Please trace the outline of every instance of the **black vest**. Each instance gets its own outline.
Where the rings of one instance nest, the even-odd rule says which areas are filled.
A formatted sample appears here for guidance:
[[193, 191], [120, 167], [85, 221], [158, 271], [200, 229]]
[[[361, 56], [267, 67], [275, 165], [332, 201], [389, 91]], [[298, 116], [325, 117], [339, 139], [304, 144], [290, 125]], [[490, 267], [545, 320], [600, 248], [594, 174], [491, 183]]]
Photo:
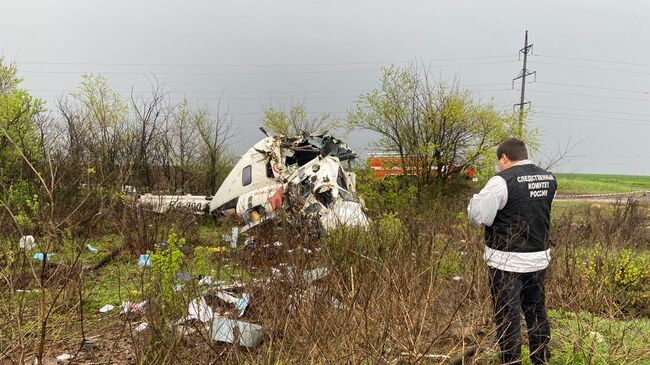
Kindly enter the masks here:
[[526, 164], [512, 167], [497, 174], [506, 181], [508, 192], [508, 199], [504, 208], [498, 211], [492, 225], [485, 228], [485, 240], [488, 247], [501, 251], [516, 252], [533, 252], [544, 251], [549, 248], [549, 235], [551, 204], [557, 188], [557, 184], [554, 176], [543, 169], [532, 164]]

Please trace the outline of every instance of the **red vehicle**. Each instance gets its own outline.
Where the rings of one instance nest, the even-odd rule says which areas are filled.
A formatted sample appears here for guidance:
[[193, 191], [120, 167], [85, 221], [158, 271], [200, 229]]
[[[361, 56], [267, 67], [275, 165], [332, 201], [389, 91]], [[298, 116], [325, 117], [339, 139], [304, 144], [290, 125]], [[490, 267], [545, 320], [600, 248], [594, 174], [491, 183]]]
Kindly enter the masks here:
[[[417, 175], [417, 170], [414, 162], [409, 162], [408, 159], [406, 164], [403, 164], [400, 156], [393, 153], [373, 153], [368, 156], [373, 178], [377, 180], [383, 179], [387, 176], [414, 175]], [[474, 180], [476, 178], [475, 173], [469, 166], [464, 170], [468, 179]], [[451, 174], [461, 172], [461, 167], [455, 165], [451, 167]]]

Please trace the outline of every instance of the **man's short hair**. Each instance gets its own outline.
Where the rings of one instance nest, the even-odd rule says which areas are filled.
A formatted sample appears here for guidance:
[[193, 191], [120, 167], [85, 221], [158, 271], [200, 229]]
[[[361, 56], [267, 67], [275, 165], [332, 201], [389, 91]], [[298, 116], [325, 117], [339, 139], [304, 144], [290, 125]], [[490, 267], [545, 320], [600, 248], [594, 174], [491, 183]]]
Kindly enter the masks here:
[[528, 159], [528, 154], [526, 146], [523, 141], [513, 137], [505, 139], [498, 147], [497, 150], [497, 159], [500, 159], [502, 155], [506, 155], [511, 161], [519, 161]]

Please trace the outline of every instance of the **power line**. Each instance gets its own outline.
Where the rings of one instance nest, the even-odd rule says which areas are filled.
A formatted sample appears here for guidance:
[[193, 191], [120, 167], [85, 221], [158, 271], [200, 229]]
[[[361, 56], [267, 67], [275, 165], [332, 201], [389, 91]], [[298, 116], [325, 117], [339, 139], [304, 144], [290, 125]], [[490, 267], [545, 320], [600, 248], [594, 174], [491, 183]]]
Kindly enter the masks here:
[[650, 65], [641, 63], [635, 63], [615, 61], [598, 59], [588, 58], [575, 57], [563, 56], [558, 56], [542, 54], [537, 54], [533, 57], [552, 58], [561, 59], [576, 60], [593, 62], [613, 64], [626, 65], [636, 66], [649, 67]]
[[626, 121], [641, 122], [646, 123], [646, 122], [650, 123], [650, 119], [631, 119], [627, 118], [609, 117], [594, 116], [581, 114], [566, 114], [557, 112], [549, 111], [542, 110], [542, 111], [536, 113], [542, 114], [546, 114], [559, 115], [568, 117], [591, 118], [608, 120], [617, 121]]
[[[297, 74], [315, 74], [338, 73], [372, 72], [381, 71], [382, 69], [374, 68], [372, 69], [354, 69], [332, 70], [287, 71], [261, 72], [196, 72], [192, 73], [184, 72], [138, 72], [116, 71], [101, 71], [95, 73], [100, 74], [125, 75], [171, 75], [194, 76], [205, 76], [240, 75], [274, 75]], [[493, 64], [511, 63], [516, 61], [493, 61], [491, 62], [459, 63], [457, 64], [441, 64], [429, 65], [432, 67], [436, 67], [440, 68], [447, 67], [473, 66]], [[22, 70], [21, 73], [42, 74], [74, 74], [93, 73], [90, 71], [49, 71], [27, 70]]]
[[[274, 91], [270, 90], [266, 91], [230, 91], [226, 92], [222, 91], [173, 91], [163, 92], [166, 94], [179, 94], [183, 95], [188, 94], [210, 94], [231, 95], [266, 94], [264, 95], [281, 94], [317, 93], [366, 93], [372, 91], [371, 89], [342, 90], [332, 89], [326, 89], [324, 90], [288, 90]], [[70, 93], [80, 91], [77, 89], [39, 89], [29, 88], [28, 91], [33, 92], [59, 92]], [[498, 86], [500, 85], [506, 87], [506, 83], [501, 82], [499, 83], [487, 83], [475, 84], [459, 85], [458, 87], [463, 88], [483, 86]], [[151, 92], [151, 90], [146, 91], [142, 90], [112, 90], [119, 93], [131, 94], [132, 91], [134, 94], [143, 95]]]
[[588, 94], [573, 93], [559, 92], [555, 91], [539, 90], [533, 90], [533, 92], [542, 93], [546, 93], [566, 95], [589, 97], [590, 97], [619, 100], [633, 101], [650, 102], [650, 99], [642, 99], [632, 98], [620, 97], [608, 96]]
[[526, 29], [525, 34], [525, 38], [524, 47], [518, 52], [523, 55], [523, 67], [518, 76], [513, 79], [513, 90], [514, 88], [514, 81], [518, 79], [522, 79], [521, 88], [520, 103], [514, 105], [519, 107], [519, 124], [518, 126], [519, 136], [523, 136], [524, 105], [528, 104], [530, 107], [530, 102], [525, 102], [525, 95], [526, 77], [532, 75], [536, 75], [536, 71], [529, 71], [527, 68], [527, 60], [528, 54], [532, 52], [533, 44], [528, 45], [528, 32]]
[[632, 115], [645, 116], [649, 116], [650, 118], [650, 114], [637, 113], [627, 112], [609, 111], [601, 110], [588, 109], [578, 108], [574, 108], [558, 106], [538, 105], [537, 104], [538, 107], [543, 108], [561, 109], [568, 110], [578, 111], [591, 112], [602, 113], [611, 114]]
[[639, 122], [635, 122], [622, 120], [603, 120], [586, 117], [578, 117], [569, 115], [549, 113], [539, 114], [538, 117], [547, 119], [549, 118], [553, 118], [557, 119], [558, 117], [564, 119], [578, 121], [597, 123], [606, 124], [614, 124], [621, 125], [619, 124], [629, 125], [650, 127], [650, 123]]
[[536, 64], [541, 64], [561, 66], [573, 68], [588, 69], [607, 71], [625, 73], [633, 74], [650, 75], [650, 72], [643, 72], [626, 70], [606, 68], [590, 66], [582, 65], [569, 64], [563, 63], [558, 63], [539, 61], [532, 61]]
[[[168, 98], [171, 100], [175, 100], [179, 101], [181, 100], [204, 101], [218, 100], [229, 101], [246, 101], [248, 100], [253, 101], [260, 100], [258, 101], [284, 99], [295, 99], [303, 98], [308, 100], [317, 99], [355, 99], [359, 97], [359, 94], [351, 95], [340, 95], [336, 96], [330, 95], [324, 95], [312, 96], [295, 94], [297, 95], [290, 95], [286, 94], [280, 96], [271, 94], [266, 96], [252, 97], [189, 97], [175, 96]], [[471, 91], [477, 92], [498, 91], [513, 91], [508, 88], [503, 88], [501, 89], [476, 89]], [[142, 94], [133, 94], [133, 96], [145, 96], [149, 94], [144, 93]], [[47, 97], [56, 98], [56, 95], [46, 96]]]
[[27, 65], [75, 65], [98, 66], [135, 66], [139, 67], [143, 66], [162, 67], [277, 67], [300, 66], [327, 66], [350, 65], [368, 65], [400, 63], [427, 62], [447, 61], [470, 60], [485, 59], [508, 58], [512, 58], [512, 55], [503, 55], [499, 56], [480, 56], [452, 58], [435, 58], [420, 60], [395, 60], [364, 62], [340, 62], [318, 63], [296, 63], [240, 64], [188, 63], [123, 63], [101, 62], [20, 62], [20, 64]]
[[584, 85], [574, 84], [569, 84], [553, 82], [545, 82], [539, 81], [538, 84], [554, 85], [559, 86], [573, 87], [591, 89], [603, 90], [612, 91], [616, 91], [642, 94], [649, 95], [650, 93], [649, 91], [626, 89], [602, 87]]

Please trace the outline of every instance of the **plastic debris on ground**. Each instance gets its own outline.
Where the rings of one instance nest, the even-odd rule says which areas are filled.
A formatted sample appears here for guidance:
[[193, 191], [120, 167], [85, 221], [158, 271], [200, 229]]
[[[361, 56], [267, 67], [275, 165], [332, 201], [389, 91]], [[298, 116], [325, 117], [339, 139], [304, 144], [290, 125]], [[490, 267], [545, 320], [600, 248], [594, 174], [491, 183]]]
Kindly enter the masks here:
[[152, 266], [149, 254], [141, 254], [139, 258], [138, 266], [142, 268], [142, 267], [149, 266], [149, 267]]
[[228, 248], [223, 246], [220, 246], [216, 247], [210, 247], [208, 248], [209, 252], [214, 253], [218, 253], [227, 252], [228, 250]]
[[144, 323], [139, 324], [135, 329], [136, 332], [140, 332], [144, 331], [148, 329], [149, 325], [147, 322], [142, 322]]
[[320, 267], [322, 268], [317, 268], [312, 270], [306, 271], [303, 274], [303, 278], [305, 281], [307, 285], [311, 285], [313, 282], [323, 278], [329, 274], [329, 269], [324, 267]]
[[45, 254], [39, 252], [34, 255], [33, 258], [34, 259], [41, 262], [46, 258], [47, 258], [47, 261], [49, 261], [52, 259], [53, 255], [52, 253], [48, 253], [46, 257], [45, 258]]
[[69, 354], [65, 353], [56, 357], [57, 362], [63, 362], [71, 360], [74, 358], [74, 355]]
[[198, 285], [200, 286], [204, 285], [208, 286], [213, 285], [213, 283], [216, 281], [210, 276], [205, 276], [198, 281]]
[[28, 251], [32, 249], [35, 245], [35, 241], [33, 236], [32, 235], [28, 235], [26, 236], [22, 236], [19, 241], [19, 246], [20, 248]]
[[233, 249], [237, 247], [238, 238], [239, 234], [239, 227], [235, 226], [236, 227], [232, 227], [232, 231], [230, 245]]
[[239, 345], [247, 347], [256, 347], [262, 342], [263, 330], [261, 326], [259, 325], [236, 320], [232, 320], [217, 316], [214, 318], [210, 334], [213, 340], [221, 342], [234, 343], [235, 339], [235, 328], [238, 332]]
[[99, 309], [100, 314], [101, 313], [106, 313], [113, 310], [115, 306], [108, 304]]
[[204, 297], [200, 297], [195, 299], [190, 302], [188, 309], [188, 315], [187, 320], [196, 319], [204, 323], [211, 321], [214, 317], [214, 313], [211, 307], [207, 303]]
[[345, 304], [341, 303], [336, 297], [332, 296], [331, 298], [331, 302], [334, 307], [341, 310], [344, 310], [348, 308]]
[[127, 301], [126, 301], [122, 303], [122, 309], [121, 314], [133, 312], [142, 312], [147, 302], [148, 301], [144, 301], [139, 303], [135, 303]]
[[454, 276], [452, 279], [453, 281], [458, 282], [462, 281], [463, 279], [463, 277], [461, 276]]
[[91, 245], [89, 244], [86, 245], [87, 250], [94, 254], [98, 254], [99, 252], [99, 250]]
[[233, 304], [239, 313], [238, 312], [238, 317], [242, 317], [248, 306], [250, 301], [250, 294], [244, 293], [241, 298], [236, 297], [222, 291], [217, 291], [214, 295], [218, 298], [229, 304]]

